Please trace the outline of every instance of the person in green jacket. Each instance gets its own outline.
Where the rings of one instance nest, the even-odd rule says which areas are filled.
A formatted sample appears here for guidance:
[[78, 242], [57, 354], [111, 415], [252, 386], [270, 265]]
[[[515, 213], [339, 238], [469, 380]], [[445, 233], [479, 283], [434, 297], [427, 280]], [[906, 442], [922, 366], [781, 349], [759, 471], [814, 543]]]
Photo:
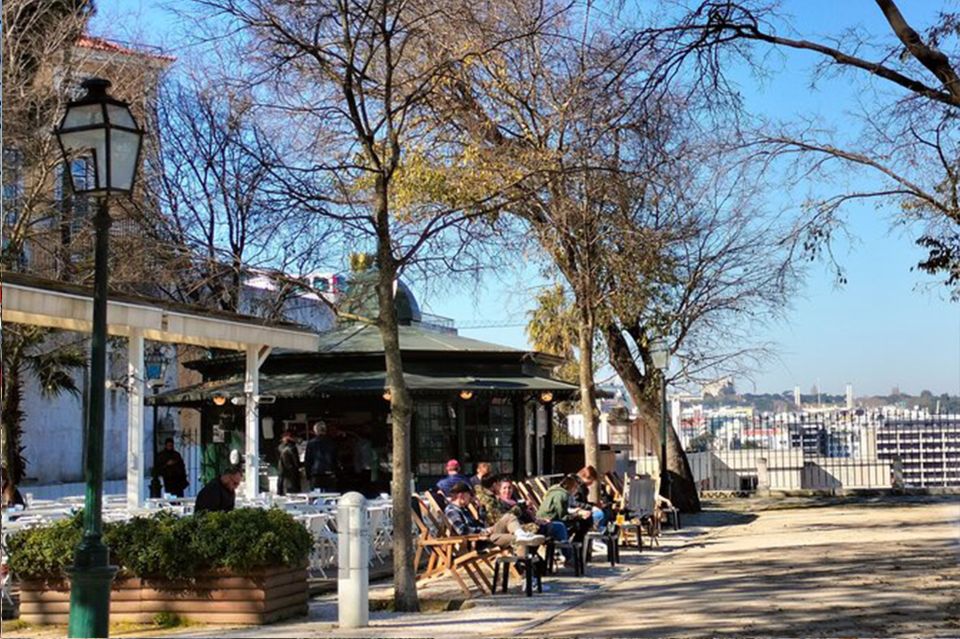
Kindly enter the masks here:
[[537, 517], [555, 522], [563, 523], [573, 535], [575, 541], [581, 541], [588, 527], [583, 522], [591, 517], [591, 512], [587, 510], [571, 508], [571, 497], [577, 493], [579, 483], [574, 475], [567, 475], [560, 483], [553, 486], [546, 492], [537, 513]]
[[[575, 476], [567, 475], [559, 483], [550, 487], [544, 495], [537, 512], [537, 518], [549, 520], [549, 535], [559, 541], [567, 541], [572, 531], [575, 541], [583, 542], [583, 537], [586, 533], [586, 527], [582, 521], [590, 518], [590, 510], [586, 511], [570, 508], [571, 500], [576, 493], [580, 485]], [[568, 562], [571, 558], [570, 551], [564, 548], [563, 555]]]

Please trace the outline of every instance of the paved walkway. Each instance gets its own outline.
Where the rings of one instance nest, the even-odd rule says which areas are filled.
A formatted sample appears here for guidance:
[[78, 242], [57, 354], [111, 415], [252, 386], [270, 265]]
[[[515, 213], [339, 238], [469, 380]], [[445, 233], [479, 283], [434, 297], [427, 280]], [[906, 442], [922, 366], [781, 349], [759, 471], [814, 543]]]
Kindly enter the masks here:
[[960, 503], [947, 503], [905, 505], [894, 503], [763, 512], [749, 525], [722, 530], [651, 568], [640, 577], [613, 586], [604, 596], [544, 621], [527, 631], [538, 636], [563, 637], [575, 636], [692, 637], [735, 635], [741, 637], [875, 636], [880, 637], [960, 637]]
[[[750, 515], [750, 501], [729, 504], [742, 512], [716, 509], [686, 520], [683, 531], [665, 533], [662, 549], [625, 552], [623, 564], [615, 568], [595, 562], [586, 580], [565, 574], [546, 580], [551, 592], [528, 598], [515, 593], [471, 600], [466, 608], [450, 612], [413, 614], [371, 613], [371, 627], [356, 632], [336, 629], [336, 595], [313, 599], [309, 619], [257, 628], [189, 628], [155, 633], [167, 636], [297, 637], [501, 637], [505, 636], [696, 637], [960, 637], [960, 500], [896, 500], [888, 498], [866, 503], [817, 504], [808, 500], [796, 502], [791, 510], [765, 510]], [[455, 592], [433, 586], [423, 593], [433, 597], [457, 596]], [[389, 585], [372, 588], [372, 597], [389, 598]]]
[[355, 632], [337, 631], [332, 624], [336, 613], [333, 600], [318, 601], [311, 612], [315, 621], [250, 631], [250, 636], [350, 636], [418, 637], [519, 636], [699, 637], [733, 635], [740, 637], [876, 636], [917, 637], [960, 637], [960, 502], [943, 500], [923, 503], [895, 501], [762, 512], [754, 516], [707, 513], [679, 535], [667, 536], [668, 548], [631, 558], [627, 565], [594, 580], [585, 591], [577, 588], [571, 578], [553, 579], [554, 592], [542, 597], [486, 597], [469, 610], [421, 615], [374, 613], [369, 630]]

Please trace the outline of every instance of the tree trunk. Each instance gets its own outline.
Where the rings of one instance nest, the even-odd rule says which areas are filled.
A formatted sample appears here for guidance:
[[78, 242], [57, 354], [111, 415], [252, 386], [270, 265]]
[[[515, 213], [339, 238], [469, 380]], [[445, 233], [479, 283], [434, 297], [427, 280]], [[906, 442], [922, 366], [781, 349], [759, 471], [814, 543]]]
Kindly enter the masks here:
[[13, 327], [6, 327], [4, 332], [2, 401], [0, 409], [0, 431], [2, 435], [2, 462], [8, 473], [9, 484], [8, 491], [12, 494], [14, 488], [21, 482], [24, 472], [24, 461], [21, 455], [21, 428], [24, 415], [22, 411], [22, 346]]
[[[646, 436], [660, 446], [660, 419], [661, 403], [659, 385], [659, 379], [654, 375], [642, 375], [620, 330], [616, 325], [608, 325], [604, 332], [610, 355], [610, 362], [620, 377], [638, 410], [640, 422]], [[670, 493], [669, 497], [675, 506], [685, 513], [694, 513], [702, 510], [699, 497], [686, 454], [672, 425], [668, 421], [667, 436], [667, 472], [669, 476]], [[660, 490], [666, 490], [665, 484]]]
[[404, 379], [394, 295], [396, 272], [390, 233], [386, 181], [378, 177], [376, 187], [376, 214], [378, 241], [377, 253], [379, 265], [377, 291], [379, 306], [378, 324], [384, 347], [387, 383], [390, 390], [393, 459], [392, 466], [393, 542], [394, 602], [396, 611], [417, 612], [419, 608], [415, 576], [413, 541], [411, 532], [412, 516], [410, 427], [412, 414], [412, 401]]
[[[583, 418], [584, 440], [584, 453], [585, 465], [599, 469], [598, 420], [597, 421], [593, 363], [593, 340], [595, 329], [592, 318], [581, 318], [579, 329], [579, 343], [580, 355], [579, 364], [580, 410]], [[590, 500], [594, 502], [599, 501], [599, 481], [590, 488]]]

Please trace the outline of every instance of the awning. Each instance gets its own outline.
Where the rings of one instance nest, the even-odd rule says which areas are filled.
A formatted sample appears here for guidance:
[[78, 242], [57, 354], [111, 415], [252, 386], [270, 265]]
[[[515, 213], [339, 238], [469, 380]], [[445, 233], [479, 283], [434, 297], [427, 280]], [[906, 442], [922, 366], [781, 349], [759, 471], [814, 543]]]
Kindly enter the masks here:
[[[381, 394], [387, 386], [385, 371], [350, 371], [285, 374], [260, 374], [260, 394], [281, 399], [319, 397], [323, 395], [369, 393]], [[560, 399], [579, 390], [576, 386], [558, 380], [528, 375], [504, 377], [440, 376], [405, 373], [404, 377], [410, 391], [417, 394], [435, 391], [448, 391], [471, 390], [477, 392], [496, 392], [500, 393], [549, 391], [557, 394]], [[146, 403], [160, 405], [186, 405], [210, 401], [215, 394], [231, 398], [243, 396], [243, 378], [233, 377], [224, 380], [210, 381], [148, 397]]]
[[[110, 335], [129, 336], [136, 331], [149, 340], [243, 351], [250, 344], [312, 352], [318, 349], [319, 339], [314, 330], [286, 322], [269, 322], [258, 318], [110, 291], [107, 303], [107, 330]], [[66, 283], [37, 278], [22, 274], [4, 272], [2, 287], [3, 300], [2, 321], [84, 332], [92, 331], [93, 298], [91, 289]]]

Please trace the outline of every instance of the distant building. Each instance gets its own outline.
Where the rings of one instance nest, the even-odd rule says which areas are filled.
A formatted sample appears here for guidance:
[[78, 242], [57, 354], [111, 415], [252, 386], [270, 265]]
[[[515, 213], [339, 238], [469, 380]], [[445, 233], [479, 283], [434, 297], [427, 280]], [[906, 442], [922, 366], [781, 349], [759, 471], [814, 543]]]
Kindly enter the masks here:
[[877, 456], [891, 462], [898, 458], [902, 461], [904, 486], [909, 487], [945, 487], [960, 486], [960, 415], [937, 416], [915, 414], [907, 416], [894, 416], [883, 419], [877, 431]]

